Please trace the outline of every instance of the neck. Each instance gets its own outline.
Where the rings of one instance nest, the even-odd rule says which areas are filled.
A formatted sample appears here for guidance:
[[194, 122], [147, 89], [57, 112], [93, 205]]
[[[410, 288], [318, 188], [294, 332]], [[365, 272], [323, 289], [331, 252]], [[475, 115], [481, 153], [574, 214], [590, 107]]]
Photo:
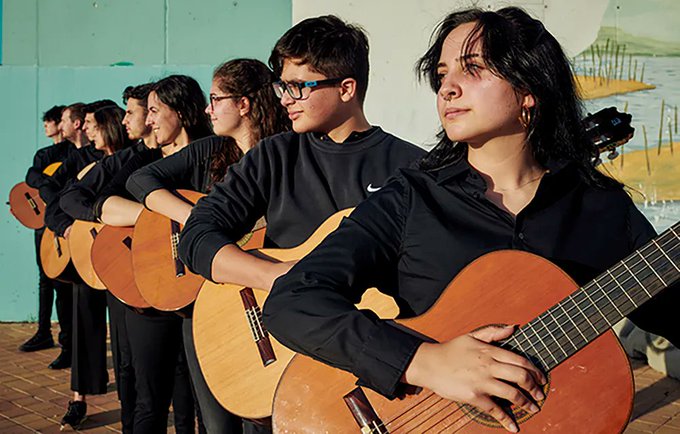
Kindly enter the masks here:
[[57, 134], [59, 135], [52, 136], [50, 137], [54, 144], [60, 143], [62, 140], [61, 135]]
[[174, 141], [166, 145], [161, 146], [163, 158], [164, 157], [171, 155], [177, 152], [185, 147], [190, 143], [190, 139], [185, 129], [182, 129], [179, 135], [176, 137]]
[[159, 145], [156, 140], [156, 138], [152, 131], [148, 133], [148, 134], [142, 137], [142, 139], [146, 147], [150, 149], [154, 149], [159, 147]]
[[231, 136], [235, 141], [237, 145], [244, 155], [257, 144], [253, 134], [251, 126], [249, 121], [244, 122], [237, 132]]
[[490, 191], [506, 191], [520, 188], [528, 182], [546, 172], [534, 158], [526, 141], [526, 136], [523, 132], [509, 136], [497, 137], [480, 144], [468, 144], [468, 161], [484, 178]]
[[87, 146], [88, 141], [84, 134], [80, 131], [77, 131], [75, 137], [74, 137], [70, 139], [75, 146], [79, 149], [85, 146]]
[[367, 120], [362, 109], [356, 109], [353, 113], [331, 130], [327, 134], [330, 139], [337, 143], [342, 143], [354, 132], [361, 132], [366, 131], [371, 128], [371, 124]]

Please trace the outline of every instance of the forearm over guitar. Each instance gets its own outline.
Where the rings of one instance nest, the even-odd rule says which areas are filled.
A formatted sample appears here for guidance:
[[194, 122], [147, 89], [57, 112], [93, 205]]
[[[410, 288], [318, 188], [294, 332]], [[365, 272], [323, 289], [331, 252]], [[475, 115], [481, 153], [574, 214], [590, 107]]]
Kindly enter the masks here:
[[121, 227], [134, 225], [139, 215], [143, 209], [142, 205], [136, 202], [117, 196], [111, 196], [103, 202], [100, 220], [107, 225]]

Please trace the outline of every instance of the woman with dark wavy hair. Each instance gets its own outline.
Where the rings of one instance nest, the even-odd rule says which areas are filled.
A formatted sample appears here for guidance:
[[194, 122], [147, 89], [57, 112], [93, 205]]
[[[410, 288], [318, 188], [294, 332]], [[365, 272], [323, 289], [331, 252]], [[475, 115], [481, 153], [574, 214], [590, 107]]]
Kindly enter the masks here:
[[196, 80], [186, 75], [172, 75], [156, 82], [148, 98], [148, 109], [147, 124], [151, 126], [158, 142], [162, 146], [171, 146], [164, 151], [164, 155], [171, 154], [195, 140], [208, 136], [212, 133], [208, 119], [203, 110], [206, 104], [206, 100], [202, 90]]
[[[406, 384], [426, 388], [444, 398], [473, 405], [494, 417], [511, 433], [519, 430], [515, 421], [499, 404], [498, 397], [535, 414], [543, 397], [544, 373], [527, 359], [494, 343], [511, 337], [515, 326], [489, 326], [441, 343], [433, 343], [388, 324], [371, 313], [354, 307], [367, 287], [376, 287], [395, 298], [404, 318], [420, 315], [430, 308], [458, 272], [483, 254], [507, 248], [535, 253], [561, 266], [578, 284], [584, 284], [650, 240], [656, 234], [619, 183], [595, 170], [596, 149], [586, 140], [581, 107], [569, 62], [557, 41], [540, 22], [519, 8], [509, 7], [494, 12], [472, 9], [449, 14], [435, 30], [431, 46], [418, 63], [418, 70], [435, 93], [442, 130], [439, 143], [417, 168], [401, 169], [392, 180], [355, 209], [335, 233], [276, 282], [264, 307], [264, 323], [274, 336], [292, 349], [353, 373], [365, 385], [388, 397], [400, 396]], [[680, 345], [680, 332], [671, 310], [680, 305], [680, 291], [670, 290], [630, 314], [635, 323]], [[518, 296], [524, 288], [517, 287], [496, 301]], [[475, 313], [449, 312], [452, 317]]]
[[125, 115], [125, 111], [121, 108], [117, 106], [107, 106], [96, 110], [93, 114], [96, 124], [93, 128], [95, 129], [93, 136], [93, 143], [96, 149], [104, 151], [106, 155], [111, 155], [117, 151], [130, 145], [131, 143], [126, 134], [122, 121]]
[[[191, 211], [192, 207], [172, 194], [171, 189], [187, 189], [205, 192], [209, 191], [213, 184], [223, 179], [229, 165], [236, 162], [263, 138], [289, 130], [290, 122], [271, 86], [274, 76], [270, 69], [260, 61], [252, 59], [234, 59], [224, 63], [215, 69], [208, 103], [203, 108], [210, 118], [216, 136], [190, 144], [187, 148], [168, 158], [162, 159], [135, 172], [127, 182], [127, 188], [137, 199], [152, 210], [184, 224]], [[227, 412], [211, 393], [200, 370], [194, 347], [192, 332], [192, 319], [189, 315], [183, 322], [184, 347], [203, 422], [208, 432], [237, 433], [242, 431], [241, 419]], [[248, 424], [247, 429], [256, 430], [256, 426]]]

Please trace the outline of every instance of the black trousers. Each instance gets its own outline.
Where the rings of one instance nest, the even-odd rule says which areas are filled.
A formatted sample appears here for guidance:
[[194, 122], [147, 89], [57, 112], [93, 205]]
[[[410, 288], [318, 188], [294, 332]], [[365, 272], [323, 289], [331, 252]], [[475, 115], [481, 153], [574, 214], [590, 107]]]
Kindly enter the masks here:
[[106, 360], [106, 337], [107, 333], [106, 320], [106, 291], [96, 290], [83, 283], [73, 284], [73, 346], [71, 376], [71, 389], [81, 394], [89, 395], [98, 394], [105, 394], [107, 390], [108, 376]]
[[107, 290], [106, 292], [107, 302], [109, 310], [109, 324], [114, 373], [118, 398], [121, 404], [121, 419], [122, 429], [124, 434], [132, 434], [134, 431], [134, 413], [136, 400], [135, 383], [135, 376], [132, 364], [132, 357], [126, 321], [127, 307]]
[[66, 351], [70, 351], [72, 344], [72, 297], [73, 289], [71, 284], [57, 281], [47, 277], [43, 270], [40, 258], [40, 244], [42, 236], [44, 232], [44, 228], [35, 230], [34, 235], [37, 262], [39, 274], [39, 280], [38, 333], [49, 333], [51, 329], [52, 306], [54, 301], [54, 294], [56, 291], [56, 308], [60, 329], [58, 340], [62, 347]]
[[174, 409], [175, 429], [177, 433], [195, 433], [195, 423], [194, 400], [187, 366], [183, 354], [181, 329], [182, 319], [176, 316], [157, 313], [142, 314], [130, 309], [125, 316], [132, 357], [132, 364], [135, 375], [136, 404], [134, 414], [134, 433], [165, 433], [167, 429], [168, 411], [172, 400]]
[[183, 320], [182, 331], [187, 361], [201, 414], [203, 423], [206, 429], [209, 434], [218, 433], [230, 434], [243, 433], [243, 424], [241, 418], [232, 414], [221, 406], [208, 387], [199, 365], [194, 344], [191, 318], [186, 318]]

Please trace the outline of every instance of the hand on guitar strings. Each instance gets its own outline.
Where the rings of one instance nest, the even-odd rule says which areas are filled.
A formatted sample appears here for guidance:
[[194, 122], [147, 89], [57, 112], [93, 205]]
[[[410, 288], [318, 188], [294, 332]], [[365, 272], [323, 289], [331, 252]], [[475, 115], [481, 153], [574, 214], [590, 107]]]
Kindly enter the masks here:
[[543, 373], [528, 360], [518, 355], [490, 343], [509, 338], [515, 330], [515, 326], [489, 326], [443, 343], [423, 343], [418, 349], [404, 375], [404, 381], [409, 384], [430, 389], [443, 398], [472, 405], [492, 416], [508, 431], [517, 432], [518, 428], [513, 419], [492, 397], [502, 398], [530, 413], [537, 413], [539, 409], [535, 402], [544, 399], [542, 387], [547, 381]]

